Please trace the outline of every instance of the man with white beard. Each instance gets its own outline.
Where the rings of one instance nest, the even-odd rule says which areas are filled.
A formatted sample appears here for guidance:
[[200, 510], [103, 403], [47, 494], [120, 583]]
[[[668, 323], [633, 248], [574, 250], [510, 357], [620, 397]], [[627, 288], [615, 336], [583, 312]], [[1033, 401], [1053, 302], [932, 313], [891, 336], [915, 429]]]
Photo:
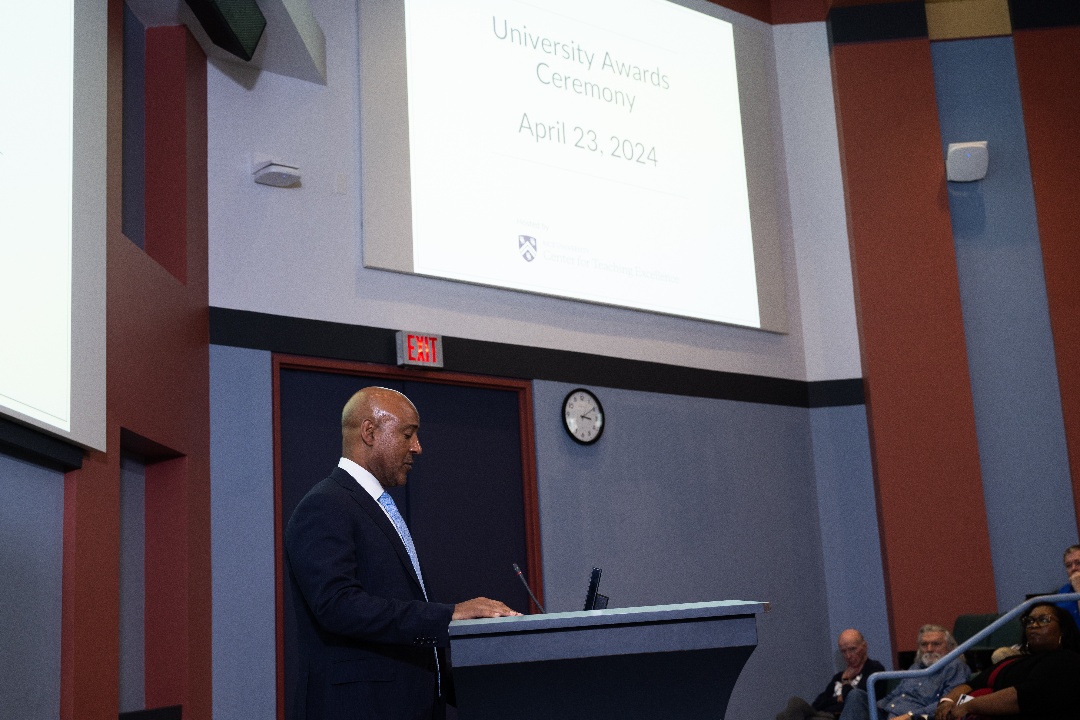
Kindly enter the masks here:
[[[920, 720], [933, 717], [938, 703], [943, 696], [953, 688], [967, 680], [971, 672], [962, 657], [953, 661], [944, 669], [927, 676], [903, 679], [895, 689], [877, 702], [878, 711], [875, 720]], [[931, 666], [956, 647], [957, 643], [950, 632], [942, 626], [929, 624], [919, 629], [917, 660], [909, 669], [923, 669]], [[848, 694], [840, 720], [870, 720], [867, 692], [857, 689]]]

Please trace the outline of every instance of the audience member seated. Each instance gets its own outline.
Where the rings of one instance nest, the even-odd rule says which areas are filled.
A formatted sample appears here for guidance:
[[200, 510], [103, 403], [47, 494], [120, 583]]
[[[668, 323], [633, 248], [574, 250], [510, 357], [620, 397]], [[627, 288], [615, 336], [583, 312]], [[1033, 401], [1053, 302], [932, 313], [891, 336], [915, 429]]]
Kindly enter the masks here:
[[[1064, 565], [1068, 580], [1057, 592], [1058, 594], [1080, 592], [1080, 545], [1072, 545], [1064, 551]], [[1066, 602], [1059, 606], [1069, 612], [1077, 626], [1080, 627], [1080, 602]]]
[[[933, 715], [942, 697], [953, 688], [967, 680], [971, 672], [961, 656], [949, 663], [947, 667], [927, 676], [903, 679], [897, 686], [877, 703], [876, 720], [924, 718]], [[958, 645], [949, 630], [941, 626], [928, 624], [920, 628], [918, 636], [918, 651], [915, 662], [909, 669], [913, 670], [927, 668], [933, 665]], [[848, 696], [840, 720], [870, 720], [870, 712], [867, 694], [864, 690], [855, 690]]]
[[972, 678], [970, 682], [953, 689], [939, 703], [934, 720], [959, 720], [965, 717], [988, 717], [1007, 716], [1013, 720], [1060, 720], [1077, 717], [1077, 682], [1080, 677], [1080, 631], [1067, 611], [1050, 602], [1033, 605], [1021, 619], [1024, 635], [1021, 655], [1008, 658]]
[[811, 704], [802, 698], [794, 697], [790, 699], [785, 709], [776, 716], [777, 720], [834, 720], [841, 712], [849, 694], [855, 687], [865, 690], [867, 677], [872, 673], [885, 670], [879, 661], [867, 658], [868, 646], [863, 636], [858, 630], [848, 629], [842, 632], [838, 639], [838, 648], [846, 664], [845, 669], [835, 674], [820, 695]]

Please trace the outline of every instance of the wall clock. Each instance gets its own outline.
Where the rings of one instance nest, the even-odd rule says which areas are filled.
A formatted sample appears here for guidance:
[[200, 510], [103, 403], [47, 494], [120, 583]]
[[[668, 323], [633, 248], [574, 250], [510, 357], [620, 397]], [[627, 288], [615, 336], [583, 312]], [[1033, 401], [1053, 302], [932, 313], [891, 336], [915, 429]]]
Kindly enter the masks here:
[[564, 427], [572, 439], [578, 443], [587, 445], [592, 444], [599, 440], [603, 432], [605, 419], [602, 405], [596, 395], [584, 388], [578, 388], [571, 391], [564, 400], [562, 408], [562, 414]]

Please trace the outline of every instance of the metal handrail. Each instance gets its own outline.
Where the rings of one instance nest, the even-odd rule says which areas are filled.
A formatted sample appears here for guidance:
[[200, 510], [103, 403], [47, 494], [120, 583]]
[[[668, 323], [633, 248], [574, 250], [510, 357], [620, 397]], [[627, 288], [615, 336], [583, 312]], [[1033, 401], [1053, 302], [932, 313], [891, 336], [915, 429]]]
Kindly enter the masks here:
[[867, 681], [867, 693], [871, 720], [877, 718], [875, 682], [903, 678], [911, 678], [929, 676], [944, 669], [947, 665], [977, 643], [1034, 605], [1047, 603], [1076, 602], [1080, 601], [1080, 593], [1065, 593], [1034, 597], [1020, 604], [984, 628], [936, 662], [928, 668], [909, 670], [879, 671], [870, 675]]

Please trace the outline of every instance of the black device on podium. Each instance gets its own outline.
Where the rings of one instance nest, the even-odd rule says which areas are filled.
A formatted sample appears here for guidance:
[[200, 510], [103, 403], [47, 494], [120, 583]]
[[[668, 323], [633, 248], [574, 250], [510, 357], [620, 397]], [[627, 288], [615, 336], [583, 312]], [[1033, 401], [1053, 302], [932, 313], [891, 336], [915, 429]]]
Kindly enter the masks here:
[[602, 573], [602, 569], [594, 567], [592, 571], [587, 593], [584, 606], [584, 611], [605, 609], [608, 607], [609, 599], [606, 595], [600, 594], [598, 590], [599, 581]]

